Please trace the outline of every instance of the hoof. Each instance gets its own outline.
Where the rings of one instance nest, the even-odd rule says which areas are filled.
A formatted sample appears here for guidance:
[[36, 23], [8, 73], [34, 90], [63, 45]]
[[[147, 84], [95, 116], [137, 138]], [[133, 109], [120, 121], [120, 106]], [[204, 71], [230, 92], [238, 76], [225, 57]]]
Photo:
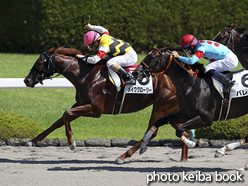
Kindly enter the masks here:
[[216, 150], [215, 157], [214, 155], [215, 158], [222, 157], [226, 154], [225, 153], [224, 149], [218, 149], [220, 150]]
[[73, 144], [69, 145], [70, 149], [73, 150], [76, 148], [76, 144], [74, 140]]
[[29, 147], [33, 147], [34, 145], [32, 141], [28, 141], [30, 142], [26, 142], [25, 146]]
[[147, 148], [146, 143], [144, 142], [142, 142], [139, 153], [140, 155], [146, 152]]
[[115, 164], [124, 164], [124, 160], [123, 160], [119, 158], [118, 157], [115, 161]]
[[245, 171], [248, 171], [248, 164], [247, 162], [244, 168]]

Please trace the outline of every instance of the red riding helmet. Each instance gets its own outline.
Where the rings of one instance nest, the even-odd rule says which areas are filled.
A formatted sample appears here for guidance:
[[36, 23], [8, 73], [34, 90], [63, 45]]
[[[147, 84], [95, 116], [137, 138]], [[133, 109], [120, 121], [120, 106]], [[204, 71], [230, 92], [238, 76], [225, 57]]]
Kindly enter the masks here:
[[194, 36], [190, 34], [187, 34], [181, 39], [180, 44], [183, 48], [186, 48], [190, 46], [195, 45], [199, 42], [198, 41], [195, 36]]

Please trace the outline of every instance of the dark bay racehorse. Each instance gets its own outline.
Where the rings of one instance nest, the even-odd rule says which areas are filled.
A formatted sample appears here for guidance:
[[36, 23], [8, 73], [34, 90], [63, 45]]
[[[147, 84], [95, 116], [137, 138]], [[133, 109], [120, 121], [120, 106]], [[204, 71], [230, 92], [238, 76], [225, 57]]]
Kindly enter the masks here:
[[[183, 140], [185, 140], [181, 138], [185, 132], [191, 129], [195, 129], [212, 125], [214, 121], [218, 120], [222, 102], [222, 98], [213, 85], [210, 77], [204, 75], [203, 70], [203, 66], [198, 63], [192, 66], [188, 66], [182, 63], [173, 57], [171, 53], [175, 48], [169, 45], [162, 47], [162, 46], [155, 49], [150, 52], [136, 69], [133, 73], [134, 77], [139, 80], [147, 76], [147, 71], [154, 72], [159, 72], [164, 71], [169, 77], [176, 88], [176, 92], [179, 108], [180, 106], [180, 111], [174, 114], [162, 118], [155, 122], [154, 127], [157, 128], [165, 124], [169, 124], [181, 123], [183, 124], [176, 129], [176, 135]], [[248, 97], [243, 97], [239, 98], [236, 98], [232, 100], [229, 114], [227, 119], [236, 118], [248, 113]], [[142, 142], [141, 153], [142, 153], [146, 150], [146, 146]], [[196, 69], [200, 71], [196, 77]], [[146, 133], [143, 139], [144, 140], [147, 135]]]
[[[65, 125], [67, 138], [71, 149], [75, 149], [75, 143], [72, 139], [72, 131], [70, 126], [70, 122], [81, 116], [98, 118], [103, 114], [111, 114], [114, 106], [117, 91], [115, 86], [109, 81], [106, 63], [100, 62], [96, 65], [91, 65], [86, 63], [75, 58], [75, 54], [82, 54], [77, 49], [59, 48], [57, 49], [50, 49], [49, 51], [42, 53], [35, 63], [24, 81], [27, 87], [33, 87], [38, 83], [42, 83], [43, 80], [51, 77], [55, 73], [61, 74], [69, 80], [76, 87], [76, 103], [64, 113], [62, 117], [56, 121], [53, 125], [33, 139], [31, 142], [35, 143], [43, 139], [54, 130]], [[122, 113], [129, 113], [141, 110], [153, 104], [152, 114], [149, 123], [148, 129], [160, 118], [178, 112], [177, 100], [175, 94], [175, 88], [168, 77], [163, 74], [157, 74], [152, 76], [153, 81], [154, 93], [152, 94], [127, 94], [122, 109]], [[117, 159], [117, 163], [123, 163], [126, 157], [130, 157], [140, 148], [141, 140], [129, 150]], [[187, 161], [187, 154], [188, 150], [186, 146], [183, 146], [182, 160]], [[179, 124], [173, 124], [172, 127], [177, 128]], [[156, 133], [152, 136], [155, 137]]]
[[237, 56], [240, 62], [244, 68], [248, 69], [248, 36], [245, 31], [247, 29], [243, 27], [238, 27], [236, 23], [232, 23], [219, 32], [214, 38], [213, 40], [223, 44], [225, 45], [234, 52]]

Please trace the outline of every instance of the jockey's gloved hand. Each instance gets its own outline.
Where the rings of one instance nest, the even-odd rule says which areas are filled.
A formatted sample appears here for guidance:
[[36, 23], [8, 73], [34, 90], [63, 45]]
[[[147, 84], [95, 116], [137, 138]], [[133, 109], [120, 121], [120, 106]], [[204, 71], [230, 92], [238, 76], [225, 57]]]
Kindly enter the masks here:
[[80, 54], [76, 54], [76, 58], [81, 59], [85, 58], [85, 56]]
[[171, 52], [172, 54], [175, 58], [179, 58], [180, 56], [177, 51], [173, 51]]
[[89, 24], [85, 25], [84, 29], [89, 30], [91, 30], [91, 24], [87, 23]]

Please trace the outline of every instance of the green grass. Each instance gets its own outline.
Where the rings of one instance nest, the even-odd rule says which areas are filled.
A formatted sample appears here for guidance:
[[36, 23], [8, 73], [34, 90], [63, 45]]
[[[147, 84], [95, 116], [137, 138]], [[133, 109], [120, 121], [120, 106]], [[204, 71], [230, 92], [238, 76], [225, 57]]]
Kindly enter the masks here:
[[[0, 89], [0, 111], [10, 112], [23, 115], [28, 117], [34, 121], [40, 124], [43, 129], [47, 128], [63, 115], [64, 111], [70, 108], [75, 102], [74, 98], [75, 96], [75, 89], [37, 89]], [[103, 115], [99, 118], [91, 118], [81, 117], [71, 123], [73, 133], [73, 138], [81, 140], [91, 138], [104, 138], [111, 139], [117, 137], [140, 140], [143, 136], [146, 130], [151, 113], [152, 106], [141, 111], [135, 113], [118, 115], [117, 116], [109, 115]], [[10, 54], [0, 54], [0, 62], [1, 66], [0, 73], [0, 78], [25, 78], [35, 61], [40, 55]], [[156, 139], [176, 138], [174, 130], [170, 125], [168, 125], [161, 128]], [[57, 138], [62, 139], [66, 138], [65, 132], [65, 128], [61, 127], [49, 135], [48, 138]], [[144, 54], [139, 56], [139, 63], [146, 55]]]
[[24, 116], [11, 113], [7, 112], [4, 112], [0, 111], [0, 139], [8, 139], [12, 137], [25, 138], [33, 138], [41, 132], [42, 132], [40, 125], [31, 120], [31, 119]]

